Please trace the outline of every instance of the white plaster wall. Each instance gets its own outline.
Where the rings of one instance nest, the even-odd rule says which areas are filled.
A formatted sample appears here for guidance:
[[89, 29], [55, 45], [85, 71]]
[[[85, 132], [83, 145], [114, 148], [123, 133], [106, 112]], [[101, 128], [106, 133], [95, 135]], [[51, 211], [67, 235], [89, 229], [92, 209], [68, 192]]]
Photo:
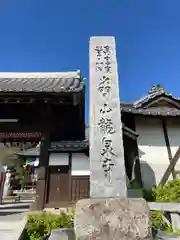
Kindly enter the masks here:
[[64, 165], [68, 165], [69, 163], [69, 154], [67, 153], [53, 153], [49, 155], [49, 166], [53, 166]]
[[[141, 166], [141, 170], [143, 182], [145, 187], [150, 187], [154, 184], [158, 184], [167, 168], [169, 163], [169, 160], [163, 131], [162, 126], [160, 119], [147, 117], [138, 116], [135, 120], [136, 126], [136, 130], [139, 135], [138, 140], [138, 144], [139, 154]], [[173, 154], [173, 156], [176, 151], [178, 146], [178, 141], [180, 143], [180, 125], [177, 121], [175, 125], [174, 123], [175, 119], [168, 122], [168, 132], [170, 140], [171, 147]], [[172, 179], [171, 177], [168, 179]], [[180, 163], [179, 168], [180, 170]]]
[[83, 153], [73, 153], [72, 156], [72, 166], [71, 175], [76, 176], [83, 176], [87, 175], [86, 176], [90, 175], [90, 166], [89, 157], [88, 157]]

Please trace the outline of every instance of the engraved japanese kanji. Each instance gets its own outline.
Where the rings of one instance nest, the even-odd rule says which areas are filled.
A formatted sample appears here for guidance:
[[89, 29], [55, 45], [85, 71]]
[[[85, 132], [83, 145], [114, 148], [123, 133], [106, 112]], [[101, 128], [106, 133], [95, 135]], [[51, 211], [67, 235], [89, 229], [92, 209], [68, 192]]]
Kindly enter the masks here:
[[112, 110], [110, 107], [109, 108], [107, 103], [104, 103], [102, 108], [100, 110], [101, 115], [102, 114], [106, 114], [111, 112]]
[[119, 85], [116, 50], [116, 46], [114, 37], [99, 37], [95, 36], [90, 38], [89, 47], [90, 85], [90, 139], [91, 143], [90, 152], [90, 168], [91, 172], [90, 185], [90, 196], [93, 198], [100, 197], [115, 197], [119, 196], [126, 197], [127, 193], [124, 158], [123, 139], [120, 103], [119, 94]]
[[104, 118], [106, 117], [101, 117], [99, 122], [98, 125], [102, 133], [103, 131], [104, 135], [105, 133], [110, 134], [116, 133], [115, 132], [115, 128], [114, 130], [112, 119], [110, 117]]
[[107, 137], [103, 137], [102, 139], [103, 147], [101, 151], [100, 152], [101, 155], [103, 160], [102, 161], [102, 166], [104, 170], [105, 174], [105, 176], [109, 178], [109, 181], [111, 181], [111, 175], [112, 167], [115, 165], [113, 161], [113, 156], [117, 156], [116, 155], [113, 149], [112, 144], [112, 140]]
[[111, 66], [111, 51], [110, 46], [106, 45], [102, 46], [97, 45], [94, 50], [95, 50], [97, 59], [96, 66], [96, 71], [99, 72], [110, 73], [112, 69]]
[[95, 47], [95, 49], [96, 55], [99, 60], [102, 56], [103, 52], [103, 47], [98, 45]]
[[101, 116], [99, 121], [98, 124], [99, 127], [101, 132], [105, 135], [106, 134], [111, 134], [115, 133], [115, 129], [114, 128], [112, 119], [110, 115], [109, 114], [112, 110], [113, 109], [109, 108], [107, 103], [104, 103], [103, 107], [100, 110], [100, 116]]
[[109, 95], [111, 90], [111, 80], [109, 76], [102, 76], [100, 79], [100, 83], [98, 85], [98, 89], [102, 94], [103, 97], [105, 97]]
[[98, 123], [98, 126], [103, 136], [102, 137], [102, 148], [100, 151], [102, 166], [105, 173], [105, 176], [108, 177], [109, 181], [111, 181], [111, 175], [112, 167], [114, 166], [113, 157], [114, 156], [115, 158], [115, 154], [113, 150], [113, 143], [111, 139], [110, 141], [109, 135], [115, 134], [115, 130], [112, 118], [111, 116], [112, 108], [109, 107], [107, 101], [110, 97], [111, 89], [111, 76], [108, 74], [111, 73], [112, 68], [111, 67], [111, 49], [109, 45], [97, 45], [94, 50], [95, 50], [96, 56], [96, 72], [102, 73], [102, 76], [99, 77], [99, 82], [97, 88], [102, 95], [104, 99], [104, 101], [103, 105], [100, 109], [100, 119]]

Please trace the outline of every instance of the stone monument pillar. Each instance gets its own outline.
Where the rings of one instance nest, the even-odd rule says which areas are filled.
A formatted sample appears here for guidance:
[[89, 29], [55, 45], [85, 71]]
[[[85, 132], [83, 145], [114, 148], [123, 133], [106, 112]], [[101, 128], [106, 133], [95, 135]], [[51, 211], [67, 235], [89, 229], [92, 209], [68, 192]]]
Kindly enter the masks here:
[[90, 115], [90, 167], [91, 171], [90, 180], [90, 195], [92, 198], [107, 197], [126, 197], [127, 195], [125, 166], [124, 161], [124, 153], [122, 137], [122, 131], [121, 116], [119, 95], [118, 76], [116, 57], [115, 42], [114, 38], [99, 37], [95, 37], [90, 39]]
[[117, 65], [115, 41], [114, 37], [92, 37], [90, 40], [90, 127], [90, 168], [91, 172], [90, 179], [90, 199], [80, 200], [76, 205], [75, 228], [76, 238], [80, 240], [88, 240], [92, 239], [101, 240], [133, 240], [137, 239], [141, 240], [145, 239], [148, 240], [152, 239], [151, 230], [149, 223], [149, 210], [145, 199], [127, 199], [126, 174], [124, 160], [124, 153], [122, 137], [122, 129], [119, 94], [119, 85]]

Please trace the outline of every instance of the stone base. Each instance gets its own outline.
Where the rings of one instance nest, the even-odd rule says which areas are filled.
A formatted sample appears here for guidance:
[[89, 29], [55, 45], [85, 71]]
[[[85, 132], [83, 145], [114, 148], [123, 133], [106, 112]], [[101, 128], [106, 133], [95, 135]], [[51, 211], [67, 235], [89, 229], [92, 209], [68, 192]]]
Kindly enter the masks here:
[[107, 199], [85, 199], [78, 201], [76, 205], [75, 226], [75, 232], [77, 240], [128, 240], [152, 240], [152, 233], [149, 221], [150, 213], [147, 203], [144, 199], [122, 198], [109, 198]]

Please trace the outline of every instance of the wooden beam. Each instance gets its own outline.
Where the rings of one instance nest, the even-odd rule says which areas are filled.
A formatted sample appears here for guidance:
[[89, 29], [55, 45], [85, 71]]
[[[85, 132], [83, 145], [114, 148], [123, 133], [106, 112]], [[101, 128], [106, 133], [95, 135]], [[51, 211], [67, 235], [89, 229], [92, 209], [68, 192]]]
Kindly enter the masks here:
[[39, 166], [39, 174], [37, 184], [37, 190], [36, 188], [37, 195], [36, 206], [36, 210], [40, 210], [44, 209], [45, 204], [47, 199], [47, 195], [48, 175], [49, 157], [48, 148], [49, 150], [50, 144], [50, 136], [49, 132], [45, 132], [44, 134], [43, 132], [43, 136], [40, 147]]
[[[136, 157], [135, 173], [135, 179], [142, 189], [143, 185], [143, 181], [142, 178], [141, 167], [139, 155], [138, 144], [138, 140], [137, 137], [135, 141], [133, 141], [134, 147], [133, 145], [135, 155]], [[136, 119], [134, 115], [132, 116], [133, 124], [133, 128], [132, 128], [136, 133]]]
[[171, 173], [174, 168], [180, 157], [180, 145], [177, 151], [169, 165], [164, 174], [159, 184], [160, 185], [164, 185], [168, 179]]
[[73, 102], [73, 106], [77, 106], [81, 101], [81, 95], [76, 93], [77, 94], [73, 94], [73, 101], [72, 99]]
[[0, 104], [31, 104], [35, 102], [35, 99], [31, 98], [12, 98], [14, 97], [10, 98], [2, 98], [1, 96], [0, 100]]
[[69, 202], [73, 201], [72, 200], [72, 178], [71, 174], [72, 168], [72, 152], [69, 152], [69, 163], [68, 161], [69, 169], [69, 173], [68, 171], [69, 179], [69, 185], [68, 183], [69, 191]]
[[[0, 122], [0, 126], [1, 132], [17, 132], [15, 133], [20, 132], [40, 132], [44, 130], [44, 127], [42, 123], [41, 125], [39, 124], [33, 125], [33, 123], [24, 123], [26, 124], [15, 122], [5, 122], [7, 123]], [[51, 127], [50, 125], [49, 128]]]
[[[161, 118], [162, 125], [165, 141], [167, 150], [169, 161], [170, 162], [171, 162], [173, 158], [172, 155], [170, 144], [167, 130], [167, 126], [165, 118]], [[172, 169], [172, 176], [174, 180], [176, 178], [176, 174], [174, 169]]]
[[51, 115], [51, 111], [50, 106], [48, 103], [46, 106], [46, 111], [43, 111], [42, 115], [45, 120], [43, 124], [45, 128], [45, 130], [42, 134], [41, 142], [40, 147], [39, 166], [39, 175], [37, 183], [36, 191], [38, 198], [37, 196], [36, 205], [36, 210], [42, 210], [47, 202], [48, 194], [48, 186], [49, 178], [48, 174], [49, 166], [49, 151], [51, 140], [51, 132], [49, 128], [50, 121]]
[[132, 134], [132, 133], [129, 132], [124, 129], [123, 130], [123, 135], [124, 135], [130, 138], [131, 139], [136, 141], [137, 137], [137, 136]]

